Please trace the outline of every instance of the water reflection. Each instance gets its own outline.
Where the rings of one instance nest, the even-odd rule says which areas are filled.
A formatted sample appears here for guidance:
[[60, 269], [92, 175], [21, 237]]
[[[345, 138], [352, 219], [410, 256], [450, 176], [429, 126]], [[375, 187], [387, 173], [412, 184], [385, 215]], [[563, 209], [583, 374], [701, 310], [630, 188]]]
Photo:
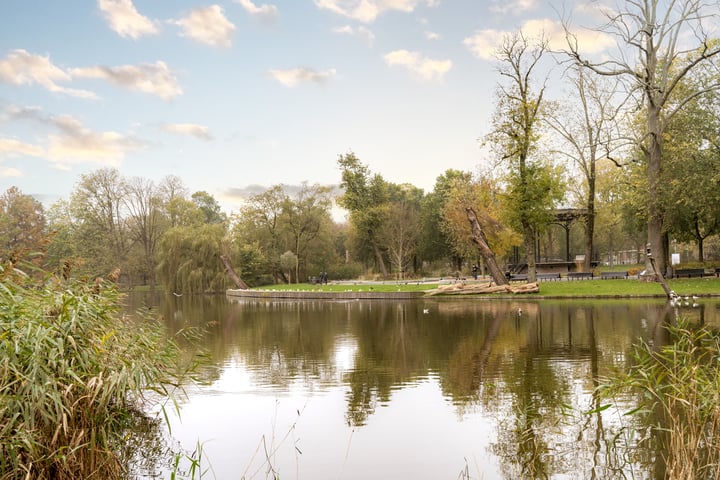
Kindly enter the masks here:
[[[636, 444], [623, 413], [633, 407], [632, 399], [618, 399], [620, 409], [603, 409], [595, 389], [612, 370], [625, 365], [631, 345], [639, 339], [658, 345], [665, 341], [662, 325], [676, 314], [661, 301], [554, 301], [420, 300], [399, 302], [361, 301], [334, 302], [240, 301], [217, 297], [134, 297], [130, 298], [132, 308], [144, 303], [160, 310], [171, 332], [195, 325], [208, 331], [201, 344], [185, 344], [186, 349], [208, 351], [212, 366], [203, 370], [204, 386], [192, 390], [172, 433], [184, 444], [207, 441], [205, 448], [218, 478], [240, 478], [243, 471], [265, 473], [268, 459], [283, 478], [455, 478], [466, 463], [472, 476], [486, 478], [662, 478], [654, 469], [654, 452], [630, 458], [624, 448]], [[718, 324], [718, 303], [705, 302], [697, 308], [683, 309], [684, 314], [696, 323]], [[255, 455], [262, 439], [274, 446], [272, 458]]]

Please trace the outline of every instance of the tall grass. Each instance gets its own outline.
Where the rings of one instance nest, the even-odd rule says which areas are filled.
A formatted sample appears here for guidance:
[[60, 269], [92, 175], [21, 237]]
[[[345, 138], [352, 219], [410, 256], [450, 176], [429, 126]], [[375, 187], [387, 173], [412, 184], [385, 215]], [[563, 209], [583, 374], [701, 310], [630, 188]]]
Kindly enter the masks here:
[[152, 391], [169, 396], [168, 387], [177, 384], [176, 362], [178, 350], [159, 324], [148, 319], [140, 321], [122, 315], [119, 295], [111, 282], [101, 279], [91, 283], [46, 276], [43, 282], [36, 282], [13, 265], [3, 264], [0, 268], [0, 479], [34, 478], [40, 480], [90, 478], [116, 479], [126, 477], [131, 457], [137, 455], [132, 446], [138, 444], [133, 431], [148, 420], [140, 412], [145, 393]]
[[636, 348], [633, 356], [635, 363], [625, 372], [614, 379], [607, 392], [614, 394], [620, 389], [629, 389], [638, 394], [639, 407], [631, 412], [650, 428], [649, 443], [658, 453], [665, 479], [720, 479], [720, 333], [705, 326], [692, 326], [680, 319], [677, 324], [667, 326], [672, 343], [656, 348], [642, 341]]

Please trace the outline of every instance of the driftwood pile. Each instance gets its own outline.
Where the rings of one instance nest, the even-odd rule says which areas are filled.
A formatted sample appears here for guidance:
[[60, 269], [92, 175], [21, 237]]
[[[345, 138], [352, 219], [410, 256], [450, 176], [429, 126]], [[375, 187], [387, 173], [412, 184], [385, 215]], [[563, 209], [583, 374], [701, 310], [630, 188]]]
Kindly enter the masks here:
[[426, 295], [451, 295], [474, 294], [509, 293], [516, 294], [531, 293], [535, 293], [539, 292], [539, 287], [537, 282], [521, 284], [522, 285], [497, 285], [492, 282], [480, 284], [467, 284], [463, 281], [449, 285], [441, 285], [436, 289], [426, 292]]

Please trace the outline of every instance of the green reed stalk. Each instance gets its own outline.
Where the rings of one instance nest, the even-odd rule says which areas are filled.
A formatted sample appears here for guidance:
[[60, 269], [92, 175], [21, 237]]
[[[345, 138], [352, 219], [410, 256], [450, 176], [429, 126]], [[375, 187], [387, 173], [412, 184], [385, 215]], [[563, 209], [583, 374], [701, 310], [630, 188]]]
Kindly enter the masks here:
[[131, 448], [139, 443], [134, 437], [137, 427], [148, 420], [139, 411], [148, 389], [168, 396], [168, 386], [177, 384], [176, 366], [177, 348], [166, 336], [162, 326], [148, 319], [139, 321], [122, 315], [118, 294], [111, 282], [99, 279], [92, 283], [48, 277], [40, 285], [12, 266], [0, 264], [0, 479], [34, 478], [40, 480], [90, 478], [116, 479], [127, 477], [129, 460], [138, 453]]
[[667, 326], [671, 340], [670, 344], [656, 348], [642, 342], [636, 347], [633, 356], [635, 363], [628, 371], [613, 380], [609, 390], [612, 394], [619, 389], [628, 388], [638, 394], [639, 407], [632, 412], [651, 428], [650, 442], [662, 457], [666, 479], [690, 479], [695, 478], [720, 479], [720, 332], [705, 326], [692, 326], [680, 319], [677, 324]]

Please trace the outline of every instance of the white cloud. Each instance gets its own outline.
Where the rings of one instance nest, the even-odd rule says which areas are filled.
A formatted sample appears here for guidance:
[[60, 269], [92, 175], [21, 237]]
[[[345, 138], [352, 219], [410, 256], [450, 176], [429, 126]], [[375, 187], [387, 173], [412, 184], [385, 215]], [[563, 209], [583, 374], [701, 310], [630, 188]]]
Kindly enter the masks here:
[[311, 68], [301, 67], [298, 68], [283, 70], [274, 69], [269, 71], [270, 75], [276, 80], [287, 87], [293, 87], [300, 83], [312, 82], [321, 84], [324, 83], [336, 75], [335, 69], [331, 69], [324, 71], [317, 71]]
[[162, 127], [163, 130], [170, 133], [193, 136], [199, 139], [209, 141], [213, 139], [207, 127], [195, 124], [169, 124]]
[[255, 15], [265, 19], [271, 20], [275, 18], [278, 14], [278, 9], [275, 5], [271, 4], [265, 4], [258, 6], [250, 0], [236, 0], [246, 11], [252, 15]]
[[121, 134], [112, 131], [100, 132], [95, 132], [83, 126], [81, 122], [71, 116], [62, 116], [51, 119], [55, 126], [60, 130], [60, 134], [48, 136], [49, 146], [47, 150], [48, 156], [58, 169], [68, 169], [70, 165], [76, 164], [93, 163], [105, 166], [117, 166], [127, 152], [139, 149], [143, 146], [137, 141]]
[[144, 35], [150, 35], [158, 33], [158, 30], [152, 21], [138, 12], [133, 4], [131, 0], [98, 0], [98, 7], [109, 24], [111, 29], [123, 37], [128, 37], [136, 39]]
[[502, 14], [512, 13], [514, 15], [521, 15], [535, 9], [538, 5], [536, 0], [495, 0], [489, 8], [491, 12]]
[[472, 36], [464, 39], [463, 44], [467, 46], [474, 55], [481, 59], [488, 60], [493, 60], [498, 47], [504, 35], [509, 33], [492, 29], [477, 30]]
[[232, 44], [232, 37], [236, 27], [226, 18], [221, 7], [217, 5], [210, 5], [212, 6], [195, 9], [187, 17], [170, 22], [182, 27], [182, 35], [205, 44], [216, 47], [230, 47]]
[[438, 0], [425, 0], [424, 2], [420, 0], [314, 0], [315, 4], [318, 8], [324, 9], [362, 22], [368, 23], [373, 21], [381, 14], [388, 11], [412, 12], [419, 4], [423, 3], [430, 7], [435, 6], [439, 3]]
[[20, 170], [10, 167], [0, 167], [0, 178], [19, 177], [23, 176], [22, 172]]
[[0, 139], [0, 158], [7, 155], [38, 156], [49, 159], [57, 169], [69, 170], [71, 165], [76, 164], [94, 163], [103, 166], [117, 166], [127, 152], [137, 150], [143, 147], [142, 143], [128, 136], [112, 131], [96, 132], [87, 128], [76, 118], [66, 115], [58, 116], [46, 115], [40, 109], [33, 107], [26, 108], [10, 106], [5, 109], [6, 119], [32, 121], [53, 129], [53, 133], [47, 135], [47, 147], [29, 144], [10, 139]]
[[0, 158], [14, 156], [35, 156], [33, 157], [43, 156], [45, 152], [42, 147], [18, 141], [19, 140], [4, 138], [0, 138]]
[[10, 52], [5, 59], [0, 60], [0, 81], [14, 85], [27, 85], [38, 84], [50, 91], [87, 99], [96, 99], [97, 95], [92, 92], [67, 88], [59, 86], [57, 82], [70, 82], [72, 79], [71, 75], [53, 64], [48, 56], [34, 55], [23, 49], [17, 49]]
[[359, 26], [355, 27], [348, 25], [344, 25], [344, 26], [332, 28], [334, 33], [343, 34], [354, 36], [361, 38], [369, 43], [375, 39], [375, 36], [373, 32], [367, 28], [363, 26]]
[[440, 35], [438, 33], [431, 31], [424, 31], [426, 39], [431, 40], [436, 40], [440, 39]]
[[[521, 27], [521, 32], [529, 39], [539, 39], [543, 36], [551, 50], [563, 50], [568, 48], [564, 29], [560, 21], [545, 19], [527, 20]], [[463, 42], [476, 57], [485, 60], [494, 60], [497, 50], [506, 34], [510, 36], [511, 32], [488, 29], [476, 31], [473, 36], [466, 38]], [[610, 35], [599, 32], [588, 30], [583, 30], [575, 34], [581, 51], [590, 54], [599, 53], [616, 44]]]
[[86, 78], [103, 79], [122, 87], [158, 96], [166, 100], [171, 99], [182, 94], [182, 90], [172, 72], [163, 61], [158, 61], [153, 64], [129, 65], [115, 67], [99, 66], [71, 69], [70, 73], [75, 77]]
[[425, 80], [430, 80], [434, 78], [442, 78], [452, 67], [452, 60], [435, 60], [423, 57], [419, 53], [406, 50], [397, 50], [388, 53], [384, 57], [386, 63], [391, 66], [401, 66], [415, 73]]

